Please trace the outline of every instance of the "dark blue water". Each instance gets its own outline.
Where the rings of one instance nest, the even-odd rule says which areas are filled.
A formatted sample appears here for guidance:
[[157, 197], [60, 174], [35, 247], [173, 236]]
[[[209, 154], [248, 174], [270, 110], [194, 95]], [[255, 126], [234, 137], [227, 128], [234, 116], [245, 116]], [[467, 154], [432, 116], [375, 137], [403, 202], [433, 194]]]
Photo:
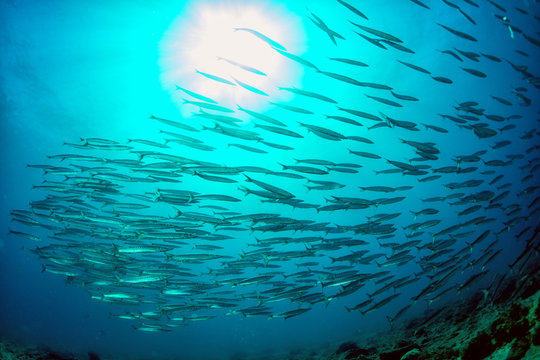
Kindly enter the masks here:
[[[264, 353], [336, 343], [366, 333], [389, 329], [388, 320], [430, 284], [429, 271], [422, 275], [422, 258], [434, 254], [429, 250], [409, 249], [413, 259], [400, 266], [379, 267], [375, 261], [365, 264], [331, 260], [358, 250], [393, 255], [385, 243], [404, 243], [412, 232], [404, 228], [415, 222], [436, 219], [442, 221], [417, 238], [426, 246], [435, 240], [431, 234], [482, 215], [490, 222], [466, 227], [451, 232], [457, 242], [439, 260], [449, 260], [487, 229], [491, 231], [487, 239], [473, 249], [446, 286], [461, 285], [480, 271], [488, 271], [481, 281], [459, 292], [451, 291], [430, 305], [424, 296], [412, 305], [403, 320], [489, 287], [496, 274], [505, 274], [538, 223], [538, 205], [528, 207], [538, 196], [538, 82], [540, 25], [538, 5], [531, 1], [498, 1], [506, 12], [485, 1], [477, 7], [460, 0], [453, 2], [477, 23], [473, 24], [456, 9], [440, 1], [427, 2], [429, 10], [407, 0], [384, 2], [350, 1], [370, 19], [358, 16], [335, 1], [261, 1], [125, 2], [81, 4], [66, 1], [40, 2], [2, 1], [1, 120], [1, 165], [0, 333], [9, 338], [79, 353], [91, 350], [101, 354], [131, 358], [165, 358], [172, 355], [217, 358], [236, 352]], [[365, 300], [382, 285], [371, 280], [349, 297], [333, 297], [342, 287], [320, 287], [325, 278], [320, 272], [313, 276], [314, 288], [328, 297], [328, 303], [294, 303], [287, 300], [268, 304], [274, 314], [308, 306], [312, 310], [290, 319], [225, 315], [231, 309], [207, 309], [184, 315], [216, 315], [212, 320], [189, 322], [168, 332], [146, 332], [134, 330], [142, 323], [109, 316], [157, 309], [153, 304], [116, 305], [89, 298], [89, 294], [110, 291], [67, 282], [65, 276], [40, 271], [45, 260], [28, 251], [51, 243], [51, 232], [12, 221], [11, 210], [31, 210], [30, 203], [58, 193], [33, 188], [44, 181], [67, 181], [61, 176], [45, 176], [40, 169], [27, 168], [27, 164], [65, 166], [89, 164], [48, 159], [49, 155], [72, 153], [115, 159], [138, 159], [127, 151], [78, 150], [63, 143], [81, 144], [80, 138], [104, 138], [135, 146], [134, 150], [161, 151], [147, 145], [127, 143], [128, 139], [144, 139], [163, 143], [166, 136], [159, 130], [186, 134], [216, 148], [211, 152], [171, 143], [168, 153], [225, 166], [258, 166], [275, 172], [284, 170], [280, 164], [327, 167], [296, 163], [295, 159], [315, 159], [362, 165], [356, 173], [330, 171], [323, 176], [289, 171], [313, 180], [337, 182], [346, 186], [337, 190], [307, 190], [307, 180], [250, 172], [244, 174], [294, 193], [296, 198], [320, 207], [331, 204], [335, 196], [371, 199], [406, 197], [397, 203], [331, 212], [267, 202], [254, 194], [244, 195], [239, 186], [261, 191], [241, 174], [232, 176], [238, 183], [220, 183], [184, 172], [180, 183], [127, 183], [122, 191], [128, 194], [155, 194], [157, 188], [189, 190], [204, 194], [224, 194], [242, 199], [237, 203], [207, 201], [181, 209], [213, 215], [203, 204], [224, 206], [242, 214], [275, 213], [282, 217], [325, 223], [331, 231], [226, 232], [206, 223], [204, 230], [234, 237], [214, 243], [224, 248], [218, 254], [237, 257], [244, 251], [255, 250], [256, 238], [318, 236], [328, 239], [347, 237], [367, 241], [367, 245], [315, 252], [317, 256], [270, 262], [286, 275], [305, 269], [296, 263], [318, 261], [308, 270], [321, 272], [331, 265], [344, 265], [364, 275], [389, 270], [394, 280], [409, 275], [419, 281], [377, 296], [376, 302], [394, 293], [402, 294], [388, 305], [364, 315], [345, 310]], [[205, 32], [216, 19], [259, 30], [286, 47], [289, 52], [316, 64], [320, 72], [285, 57], [252, 36], [247, 51], [240, 42], [235, 60], [265, 71], [262, 77], [215, 59], [216, 53], [198, 47], [216, 33]], [[242, 119], [241, 129], [258, 132], [266, 141], [295, 148], [284, 150], [212, 132], [213, 122], [193, 115], [199, 107], [181, 103], [183, 98], [196, 100], [174, 89], [176, 84], [205, 95], [236, 112], [230, 115]], [[438, 159], [410, 163], [430, 166], [425, 175], [381, 174], [375, 172], [395, 168], [385, 160], [408, 162], [419, 155], [400, 140], [435, 143]], [[348, 114], [330, 103], [288, 92], [279, 87], [294, 87], [322, 94], [335, 100], [339, 107], [416, 123], [417, 132], [398, 126], [367, 129], [379, 122]], [[394, 238], [378, 239], [378, 235], [343, 230], [383, 213], [402, 213], [387, 223], [393, 225]], [[237, 105], [277, 118], [304, 138], [292, 138], [254, 127], [254, 123], [269, 125], [237, 110]], [[378, 47], [356, 34], [382, 39], [351, 24], [348, 20], [397, 36], [412, 53]], [[474, 172], [442, 173], [439, 179], [425, 183], [418, 180], [435, 174], [434, 169], [456, 165], [455, 158], [483, 151], [481, 161], [461, 164], [461, 168], [478, 167]], [[223, 287], [241, 308], [258, 304], [237, 295], [269, 290], [270, 284]], [[419, 101], [400, 100], [386, 90], [358, 86], [324, 75], [327, 71], [360, 81], [387, 85], [397, 94], [413, 96]], [[270, 96], [207, 79], [194, 70], [249, 82]], [[299, 123], [320, 126], [347, 136], [370, 138], [373, 144], [346, 139], [329, 139], [318, 136]], [[205, 274], [208, 268], [224, 267], [221, 261], [188, 265], [203, 283], [228, 279]], [[484, 191], [493, 191], [491, 199], [509, 189], [509, 194], [491, 209], [489, 200], [456, 204], [460, 199]], [[129, 211], [166, 218], [177, 214], [173, 205], [157, 201], [149, 209]], [[195, 126], [200, 132], [183, 131], [148, 118], [150, 114]], [[309, 19], [310, 11], [345, 39], [336, 38], [337, 45]], [[492, 251], [501, 253], [484, 268], [474, 264], [497, 238]], [[388, 193], [360, 190], [372, 186], [412, 186], [409, 190]], [[472, 126], [483, 122], [497, 134], [484, 139], [476, 135]], [[273, 246], [272, 251], [301, 251], [312, 245], [286, 243]], [[476, 62], [460, 54], [461, 61], [441, 51], [458, 49], [478, 55]], [[445, 184], [481, 179], [481, 185], [452, 190]], [[307, 109], [313, 114], [302, 114], [274, 106], [268, 101]], [[469, 41], [442, 28], [438, 23], [472, 35], [478, 41]], [[324, 115], [346, 116], [363, 124], [359, 127], [328, 118]], [[473, 101], [480, 115], [456, 109], [460, 103]], [[427, 208], [436, 208], [440, 213], [413, 218], [410, 212]], [[370, 65], [363, 67], [336, 62], [328, 57], [353, 59]], [[44, 240], [38, 243], [12, 234], [9, 229], [38, 236]], [[439, 114], [477, 116], [459, 124]], [[457, 216], [458, 212], [479, 203], [483, 208], [471, 215]], [[266, 150], [262, 155], [229, 145], [240, 144]], [[376, 153], [380, 159], [355, 156], [349, 150]], [[268, 270], [248, 268], [242, 276], [254, 277]], [[503, 166], [488, 166], [490, 160], [509, 161], [515, 154], [520, 156]], [[398, 60], [428, 69], [432, 76], [401, 64]], [[396, 101], [403, 107], [387, 105], [365, 95]], [[486, 77], [473, 76], [461, 68], [480, 70]], [[427, 128], [422, 123], [448, 129], [444, 134]], [[257, 59], [258, 44], [271, 54]], [[452, 84], [435, 81], [432, 77], [451, 78]], [[123, 167], [121, 172], [130, 176], [143, 176]], [[492, 95], [510, 101], [509, 107], [494, 99]], [[447, 198], [437, 202], [422, 201], [437, 196]], [[499, 141], [510, 141], [509, 145], [493, 149]], [[188, 247], [175, 250], [175, 255], [191, 251]], [[210, 243], [190, 238], [190, 245]], [[87, 237], [79, 242], [104, 242]], [[513, 129], [500, 131], [505, 125], [516, 125]], [[502, 116], [499, 122], [485, 115]], [[488, 184], [499, 175], [504, 176], [494, 184]], [[499, 63], [481, 54], [494, 55]], [[516, 93], [532, 101], [528, 105]], [[134, 288], [149, 297], [153, 293]], [[169, 323], [165, 315], [158, 323]], [[451, 239], [448, 234], [435, 239]]]

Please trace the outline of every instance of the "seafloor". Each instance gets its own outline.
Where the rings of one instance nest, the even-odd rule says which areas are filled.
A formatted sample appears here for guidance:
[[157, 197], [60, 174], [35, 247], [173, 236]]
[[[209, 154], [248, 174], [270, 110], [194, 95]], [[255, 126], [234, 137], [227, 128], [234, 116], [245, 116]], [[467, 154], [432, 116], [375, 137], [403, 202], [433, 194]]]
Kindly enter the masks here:
[[[311, 348], [294, 349], [283, 352], [257, 356], [251, 353], [230, 355], [222, 358], [230, 360], [273, 360], [277, 359], [296, 360], [437, 360], [455, 359], [466, 360], [505, 360], [540, 359], [540, 256], [536, 252], [529, 260], [528, 268], [516, 274], [509, 274], [495, 286], [477, 292], [462, 300], [436, 308], [436, 304], [421, 318], [412, 319], [395, 325], [390, 331], [352, 339], [342, 343], [320, 345], [316, 344]], [[73, 355], [34, 345], [16, 343], [8, 338], [0, 339], [0, 360], [117, 360], [122, 359], [93, 353]]]

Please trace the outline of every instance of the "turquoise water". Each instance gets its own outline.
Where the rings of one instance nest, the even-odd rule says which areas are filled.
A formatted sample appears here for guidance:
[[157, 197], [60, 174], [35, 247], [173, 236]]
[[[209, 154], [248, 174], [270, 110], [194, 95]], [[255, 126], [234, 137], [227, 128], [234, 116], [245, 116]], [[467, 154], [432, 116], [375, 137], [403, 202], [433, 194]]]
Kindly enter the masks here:
[[[538, 224], [538, 133], [539, 11], [536, 2], [499, 2], [506, 12], [489, 3], [454, 2], [474, 23], [446, 2], [427, 2], [431, 10], [405, 0], [385, 3], [350, 1], [369, 21], [335, 1], [287, 2], [125, 2], [82, 4], [70, 2], [3, 2], [2, 7], [2, 194], [1, 302], [0, 329], [5, 336], [69, 351], [147, 358], [165, 358], [172, 355], [216, 358], [234, 353], [279, 351], [343, 341], [360, 334], [389, 329], [388, 318], [412, 304], [398, 322], [486, 288], [507, 271]], [[190, 53], [207, 39], [202, 14], [242, 20], [232, 26], [259, 30], [294, 54], [316, 65], [319, 71], [284, 56], [256, 36], [242, 35], [250, 49], [233, 60], [265, 72], [264, 77], [216, 59], [214, 51]], [[200, 117], [199, 107], [183, 103], [182, 98], [199, 101], [176, 89], [177, 85], [215, 100], [235, 113], [207, 112], [240, 118], [238, 129], [256, 132], [264, 141], [292, 148], [287, 150], [213, 131], [214, 121]], [[234, 275], [209, 275], [258, 246], [256, 239], [283, 238], [260, 252], [259, 265]], [[175, 223], [180, 227], [188, 223], [204, 233], [179, 243], [141, 236], [141, 231], [164, 233], [160, 225]], [[348, 311], [386, 284], [407, 276], [411, 283], [382, 292], [363, 310], [395, 293], [399, 295], [388, 304], [370, 312]], [[177, 204], [160, 197], [164, 189], [233, 196], [236, 202], [202, 199]], [[127, 266], [113, 248], [134, 245], [129, 242], [174, 245], [174, 250], [133, 255]], [[136, 284], [127, 282], [139, 270], [162, 269], [171, 264], [190, 274]], [[296, 231], [277, 226], [263, 232], [254, 222], [215, 223], [236, 215], [272, 213], [270, 224], [294, 224]], [[93, 198], [77, 184], [77, 177], [106, 179], [108, 186], [122, 186], [119, 193], [94, 191], [107, 200]], [[158, 153], [191, 159], [181, 165], [176, 158], [175, 175], [155, 175], [140, 166], [170, 160], [153, 156]], [[277, 119], [302, 138], [279, 134], [254, 125], [276, 126], [237, 109], [237, 105]], [[203, 150], [170, 140], [166, 149], [127, 139], [150, 140], [161, 144], [174, 137], [160, 131], [189, 136], [213, 148]], [[210, 297], [226, 298], [231, 307], [216, 306], [166, 313], [164, 304], [203, 304]], [[410, 240], [420, 240], [395, 265], [379, 266], [399, 250], [392, 251], [388, 244], [403, 244]], [[174, 255], [201, 253], [232, 257], [213, 260], [167, 262], [165, 252]], [[307, 206], [263, 201], [277, 194], [268, 185], [287, 191]], [[193, 171], [191, 167], [210, 164], [215, 167], [257, 166], [261, 169], [243, 168], [232, 174]], [[415, 141], [438, 151], [436, 159], [419, 161], [416, 149], [400, 140]], [[425, 174], [376, 173], [397, 168], [386, 160], [424, 167]], [[193, 291], [195, 283], [215, 286], [183, 296], [162, 296], [173, 283]], [[126, 291], [139, 296], [135, 304], [105, 302], [103, 295]], [[422, 291], [441, 278], [436, 262], [452, 274], [447, 283], [426, 296]], [[474, 162], [460, 162], [459, 172], [441, 173], [435, 170], [456, 165], [456, 158], [486, 151]], [[359, 228], [381, 214], [397, 214], [381, 224], [388, 234], [375, 233], [382, 228]], [[87, 261], [93, 249], [113, 257], [116, 267]], [[230, 313], [264, 303], [269, 314], [251, 317]], [[311, 12], [342, 37], [336, 44], [309, 17]], [[38, 223], [62, 228], [66, 233], [28, 224], [28, 218], [12, 212], [33, 210]], [[125, 225], [136, 216], [146, 216], [152, 225], [136, 233]], [[350, 21], [398, 37], [402, 42], [381, 43], [381, 36], [352, 25]], [[295, 300], [276, 301], [282, 290], [309, 285]], [[81, 138], [109, 139], [131, 150], [98, 150], [103, 140], [84, 142]], [[298, 88], [331, 98], [336, 104], [278, 88]], [[160, 312], [149, 319], [119, 319], [115, 316], [148, 311]], [[308, 190], [309, 180], [340, 184], [331, 190]], [[149, 118], [149, 114], [194, 127], [196, 131], [181, 129]], [[441, 221], [418, 235], [409, 225], [430, 220]], [[72, 168], [66, 178], [59, 168], [47, 174], [26, 164]], [[95, 157], [93, 161], [48, 158], [58, 154], [78, 154]], [[154, 151], [134, 167], [109, 160], [139, 161], [135, 151]], [[30, 204], [58, 195], [67, 197], [58, 206]], [[31, 189], [52, 182], [70, 184], [70, 190]], [[254, 64], [250, 47], [259, 46], [270, 54]], [[204, 77], [195, 70], [225, 77], [237, 85], [227, 85]], [[460, 291], [446, 289], [461, 285], [485, 270], [483, 278]], [[73, 229], [86, 229], [89, 217], [95, 220], [93, 232], [73, 236]], [[52, 244], [55, 255], [36, 256], [34, 249]], [[433, 251], [426, 247], [453, 237], [455, 244]], [[325, 174], [307, 173], [280, 165], [314, 167]], [[247, 286], [237, 282], [265, 274], [272, 277]], [[343, 111], [337, 107], [365, 112], [381, 120], [372, 120]], [[285, 320], [279, 315], [298, 308], [311, 310]], [[476, 222], [433, 237], [438, 232], [482, 216]], [[239, 82], [252, 84], [270, 96], [259, 95], [242, 87]], [[115, 207], [111, 201], [143, 205], [141, 209]], [[325, 297], [321, 302], [297, 299], [311, 293]], [[311, 113], [293, 112], [268, 102], [298, 107]], [[480, 138], [481, 122], [497, 134]], [[339, 285], [335, 277], [346, 270], [354, 273]], [[353, 59], [369, 66], [346, 64], [329, 58]], [[218, 250], [193, 250], [194, 245], [220, 245]], [[58, 257], [70, 260], [59, 268], [70, 275], [56, 274]], [[304, 252], [305, 257], [278, 258], [289, 251]], [[439, 211], [433, 215], [411, 215], [428, 207]], [[479, 244], [468, 248], [486, 229], [491, 233]], [[372, 186], [393, 187], [394, 192], [369, 191]], [[340, 238], [357, 243], [328, 248]], [[324, 116], [345, 116], [359, 124], [348, 123]], [[472, 185], [451, 190], [447, 184], [468, 182]], [[347, 296], [335, 296], [354, 285], [360, 287]], [[270, 193], [246, 195], [239, 187]], [[16, 235], [16, 231], [39, 237], [41, 242]], [[362, 38], [358, 33], [377, 40], [386, 50]], [[474, 213], [457, 215], [474, 205], [481, 205]], [[479, 70], [487, 77], [478, 77], [461, 68]], [[416, 65], [432, 74], [418, 71], [397, 61]], [[77, 166], [113, 168], [81, 171]], [[354, 155], [351, 151], [374, 154], [381, 158]], [[193, 316], [213, 316], [209, 320], [191, 321]], [[383, 256], [361, 263], [363, 258], [379, 253]], [[250, 151], [230, 144], [253, 147], [264, 153]], [[491, 191], [484, 201], [477, 196], [481, 191]], [[324, 206], [338, 204], [342, 207], [329, 212]], [[359, 210], [360, 199], [373, 201]], [[106, 285], [91, 285], [96, 280], [112, 281]], [[107, 216], [116, 216], [114, 226], [106, 222]], [[460, 37], [437, 24], [462, 32]], [[265, 189], [243, 176], [264, 182]], [[362, 277], [388, 271], [371, 280]], [[440, 179], [419, 181], [438, 173]], [[295, 161], [316, 158], [316, 164]], [[432, 77], [450, 78], [451, 85]], [[149, 326], [166, 331], [142, 331]], [[125, 178], [102, 175], [111, 171]], [[415, 53], [394, 48], [400, 44]], [[320, 165], [322, 160], [341, 165]], [[307, 220], [319, 225], [306, 228]], [[189, 215], [176, 217], [178, 209]], [[430, 306], [428, 300], [442, 293]], [[493, 15], [507, 16], [509, 23]], [[493, 160], [508, 162], [500, 167]]]

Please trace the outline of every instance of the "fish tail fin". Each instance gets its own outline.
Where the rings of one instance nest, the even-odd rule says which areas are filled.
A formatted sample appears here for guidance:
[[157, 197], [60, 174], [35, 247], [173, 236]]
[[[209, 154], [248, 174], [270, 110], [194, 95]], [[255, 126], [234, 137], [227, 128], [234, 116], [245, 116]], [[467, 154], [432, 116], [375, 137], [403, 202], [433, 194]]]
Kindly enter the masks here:
[[346, 308], [347, 312], [351, 312], [352, 310], [352, 309], [346, 306], [345, 305], [345, 310]]
[[175, 217], [178, 217], [182, 215], [183, 214], [181, 210], [175, 207], [174, 210], [175, 208], [176, 213]]

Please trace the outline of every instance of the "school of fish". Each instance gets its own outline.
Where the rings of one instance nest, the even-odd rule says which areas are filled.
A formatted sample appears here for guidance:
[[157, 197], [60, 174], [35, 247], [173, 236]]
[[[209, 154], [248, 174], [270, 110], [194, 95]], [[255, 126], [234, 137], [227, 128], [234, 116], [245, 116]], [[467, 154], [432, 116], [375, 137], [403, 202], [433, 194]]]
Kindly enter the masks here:
[[[446, 26], [444, 17], [434, 23], [433, 30], [446, 39], [448, 47], [435, 50], [452, 59], [456, 70], [468, 73], [472, 83], [493, 75], [481, 67], [487, 62], [520, 75], [521, 83], [506, 89], [489, 89], [491, 102], [463, 99], [430, 118], [417, 119], [405, 110], [402, 117], [384, 113], [398, 114], [410, 104], [422, 104], [422, 99], [386, 84], [367, 82], [352, 75], [350, 69], [371, 67], [367, 59], [339, 57], [337, 49], [346, 42], [404, 55], [394, 65], [406, 76], [432, 77], [433, 88], [452, 86], [453, 80], [415, 64], [415, 52], [404, 40], [380, 28], [351, 1], [337, 0], [332, 3], [348, 23], [339, 33], [313, 9], [305, 9], [312, 37], [318, 38], [335, 68], [322, 69], [316, 59], [304, 58], [256, 29], [236, 27], [265, 43], [292, 64], [303, 67], [307, 76], [331, 79], [338, 88], [358, 92], [373, 102], [373, 107], [353, 107], [341, 103], [335, 92], [289, 86], [278, 89], [327, 108], [328, 112], [273, 100], [268, 93], [234, 77], [227, 78], [195, 69], [194, 73], [224, 87], [240, 87], [258, 96], [268, 97], [277, 117], [241, 105], [234, 109], [178, 83], [177, 88], [193, 117], [166, 118], [154, 112], [147, 121], [158, 123], [162, 140], [87, 138], [65, 143], [66, 153], [48, 156], [48, 163], [27, 165], [43, 171], [43, 183], [33, 186], [44, 197], [30, 202], [29, 209], [13, 210], [10, 234], [36, 242], [35, 248], [25, 248], [43, 260], [43, 271], [65, 277], [69, 283], [86, 288], [92, 299], [131, 307], [110, 316], [131, 320], [138, 331], [163, 332], [198, 321], [229, 315], [268, 318], [292, 318], [317, 307], [340, 306], [350, 312], [384, 311], [387, 304], [400, 301], [405, 306], [386, 317], [393, 323], [412, 308], [454, 296], [480, 284], [488, 291], [505, 277], [492, 264], [507, 248], [516, 247], [524, 249], [508, 270], [519, 271], [520, 260], [538, 250], [540, 209], [538, 119], [523, 118], [523, 111], [538, 113], [537, 92], [540, 88], [540, 75], [529, 73], [528, 66], [508, 62], [503, 53], [492, 55], [483, 51], [475, 33], [477, 25], [469, 10], [475, 8], [493, 14], [512, 38], [523, 37], [530, 46], [519, 50], [525, 63], [530, 52], [539, 52], [540, 36], [524, 32], [507, 18], [540, 23], [540, 18], [519, 7], [506, 8], [491, 0], [480, 4], [470, 0], [443, 1], [447, 12], [464, 17], [463, 29]], [[466, 153], [438, 145], [432, 138], [473, 134], [477, 151]], [[340, 156], [297, 158], [296, 147], [319, 148], [327, 146], [341, 146]], [[221, 58], [222, 62], [259, 76], [269, 76], [252, 65]], [[401, 158], [388, 158], [383, 145], [389, 138], [399, 142]], [[421, 17], [431, 10], [428, 1], [410, 0]], [[411, 208], [402, 206], [411, 196], [421, 200], [425, 207]], [[518, 142], [526, 151], [515, 153], [504, 150]], [[228, 162], [216, 161], [216, 152], [229, 152], [243, 156], [218, 156]], [[506, 107], [505, 113], [493, 113], [490, 108]], [[440, 215], [451, 210], [455, 218]]]

